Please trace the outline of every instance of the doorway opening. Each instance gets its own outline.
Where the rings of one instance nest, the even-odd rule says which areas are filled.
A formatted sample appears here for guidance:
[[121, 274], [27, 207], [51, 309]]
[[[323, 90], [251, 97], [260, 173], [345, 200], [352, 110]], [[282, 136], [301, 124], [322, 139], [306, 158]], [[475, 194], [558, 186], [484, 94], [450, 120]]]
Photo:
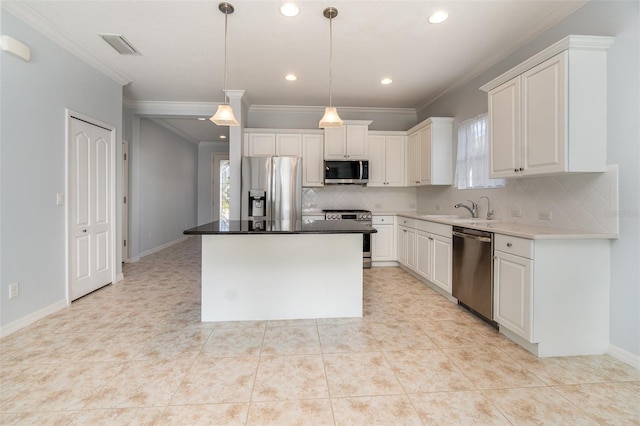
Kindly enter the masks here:
[[228, 223], [230, 214], [230, 166], [229, 155], [225, 153], [223, 154], [212, 154], [212, 212], [211, 216], [213, 221], [222, 221]]

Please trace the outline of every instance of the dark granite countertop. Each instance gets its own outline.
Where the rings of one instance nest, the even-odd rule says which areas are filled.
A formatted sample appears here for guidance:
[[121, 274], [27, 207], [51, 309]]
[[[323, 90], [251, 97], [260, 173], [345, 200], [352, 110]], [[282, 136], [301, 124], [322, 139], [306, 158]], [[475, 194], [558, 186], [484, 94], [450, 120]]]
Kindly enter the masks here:
[[216, 221], [183, 231], [184, 235], [205, 235], [238, 234], [331, 234], [354, 233], [368, 234], [377, 232], [374, 228], [356, 221], [348, 220], [317, 220], [312, 222], [296, 221], [233, 221], [226, 222]]

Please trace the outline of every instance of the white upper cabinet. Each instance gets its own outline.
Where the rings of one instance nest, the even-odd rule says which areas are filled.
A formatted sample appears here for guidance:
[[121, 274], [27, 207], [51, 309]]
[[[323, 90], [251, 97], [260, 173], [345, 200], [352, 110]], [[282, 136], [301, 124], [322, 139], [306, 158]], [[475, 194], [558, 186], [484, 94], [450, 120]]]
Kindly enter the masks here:
[[354, 121], [345, 121], [342, 127], [324, 129], [324, 135], [325, 159], [332, 160], [366, 160], [368, 152], [367, 146], [368, 127], [371, 121], [352, 120]]
[[281, 156], [293, 156], [300, 157], [303, 155], [302, 142], [302, 134], [276, 134], [276, 155]]
[[611, 37], [569, 36], [482, 87], [488, 94], [490, 137], [490, 174], [492, 178], [545, 175], [572, 172], [604, 172], [606, 157], [606, 51], [613, 41]]
[[245, 137], [247, 142], [246, 151], [248, 156], [293, 156], [302, 157], [302, 135], [294, 133], [290, 134], [268, 133], [248, 133]]
[[275, 151], [276, 143], [275, 145], [276, 135], [272, 133], [268, 134], [250, 133], [245, 135], [245, 139], [247, 142], [246, 148], [247, 156], [257, 157], [255, 156], [271, 156], [275, 155]]
[[302, 134], [303, 160], [303, 187], [319, 187], [324, 186], [324, 169], [323, 155], [324, 151], [323, 136], [322, 134]]
[[406, 177], [408, 186], [439, 185], [450, 185], [452, 181], [452, 134], [453, 118], [445, 117], [431, 117], [408, 130], [408, 152], [406, 164]]
[[384, 134], [387, 132], [369, 132], [368, 140], [369, 164], [369, 181], [367, 186], [374, 187], [400, 187], [405, 186], [405, 163], [406, 137], [402, 135]]

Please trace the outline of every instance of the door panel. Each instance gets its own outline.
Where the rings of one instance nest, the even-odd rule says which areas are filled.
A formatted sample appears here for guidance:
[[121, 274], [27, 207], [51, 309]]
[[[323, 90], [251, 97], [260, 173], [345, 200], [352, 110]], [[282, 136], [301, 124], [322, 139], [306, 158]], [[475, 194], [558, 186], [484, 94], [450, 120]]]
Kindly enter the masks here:
[[70, 157], [69, 171], [71, 192], [69, 197], [71, 217], [71, 239], [69, 261], [71, 271], [69, 293], [72, 301], [110, 283], [113, 275], [112, 248], [111, 200], [112, 196], [112, 136], [111, 131], [71, 117], [70, 122]]

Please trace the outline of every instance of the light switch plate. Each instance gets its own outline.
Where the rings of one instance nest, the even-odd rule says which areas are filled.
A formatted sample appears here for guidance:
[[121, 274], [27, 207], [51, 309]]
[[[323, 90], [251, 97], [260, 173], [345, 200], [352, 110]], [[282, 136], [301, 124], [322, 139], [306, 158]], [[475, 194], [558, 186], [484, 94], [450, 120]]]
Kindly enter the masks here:
[[64, 193], [57, 193], [56, 196], [56, 205], [64, 205]]

